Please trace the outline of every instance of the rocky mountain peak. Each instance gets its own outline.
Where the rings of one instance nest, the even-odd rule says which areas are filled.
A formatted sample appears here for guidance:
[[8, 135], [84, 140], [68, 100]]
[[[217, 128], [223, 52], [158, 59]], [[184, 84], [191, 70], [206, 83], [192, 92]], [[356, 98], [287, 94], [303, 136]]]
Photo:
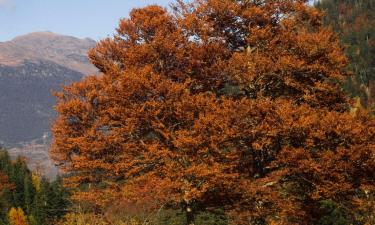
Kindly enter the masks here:
[[10, 41], [0, 43], [0, 64], [2, 65], [15, 66], [24, 64], [26, 62], [30, 62], [50, 61], [66, 68], [77, 71], [84, 74], [88, 74], [97, 73], [95, 67], [91, 65], [87, 57], [87, 51], [95, 46], [96, 42], [93, 40], [88, 38], [84, 39], [63, 35], [56, 34], [48, 31], [43, 32], [36, 32], [20, 36], [15, 38]]

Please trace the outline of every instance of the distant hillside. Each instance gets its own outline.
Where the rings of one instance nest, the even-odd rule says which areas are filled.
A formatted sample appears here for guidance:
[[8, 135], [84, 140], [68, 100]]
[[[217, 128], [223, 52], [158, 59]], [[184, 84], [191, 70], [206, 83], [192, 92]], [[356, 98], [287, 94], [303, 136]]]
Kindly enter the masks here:
[[[29, 157], [30, 165], [45, 164], [48, 157], [46, 144], [48, 140], [43, 143], [36, 143], [35, 141], [49, 135], [50, 126], [55, 114], [53, 108], [55, 102], [55, 98], [52, 94], [53, 91], [60, 90], [61, 85], [80, 80], [84, 75], [96, 73], [95, 67], [90, 64], [86, 55], [88, 50], [96, 45], [95, 41], [88, 39], [80, 39], [73, 37], [60, 35], [48, 32], [38, 32], [18, 37], [8, 42], [0, 43], [0, 144], [13, 149], [10, 152], [11, 155], [20, 154]], [[44, 169], [51, 170], [50, 166]]]
[[91, 39], [80, 39], [73, 37], [60, 35], [49, 32], [37, 32], [17, 37], [10, 41], [6, 42], [0, 43], [0, 64], [5, 65], [14, 66], [23, 64], [26, 61], [50, 61], [67, 68], [73, 70], [86, 74], [87, 73], [95, 73], [95, 67], [90, 64], [87, 57], [87, 50], [95, 46], [95, 41]]
[[95, 41], [88, 39], [80, 39], [68, 36], [60, 35], [48, 32], [38, 32], [18, 37], [8, 42], [0, 43], [0, 140], [7, 145], [12, 145], [21, 142], [27, 142], [39, 138], [49, 130], [50, 123], [54, 116], [53, 107], [55, 101], [52, 91], [60, 89], [61, 85], [80, 80], [84, 74], [96, 72], [94, 68], [89, 62], [86, 55], [88, 49], [95, 46]]
[[26, 62], [22, 65], [13, 67], [0, 65], [0, 140], [8, 145], [12, 145], [17, 143], [30, 141], [41, 137], [43, 133], [48, 131], [50, 123], [54, 115], [53, 107], [55, 100], [51, 90], [59, 90], [62, 84], [64, 84], [81, 79], [83, 75], [80, 72], [72, 70], [49, 61], [42, 61], [38, 63], [30, 62]]

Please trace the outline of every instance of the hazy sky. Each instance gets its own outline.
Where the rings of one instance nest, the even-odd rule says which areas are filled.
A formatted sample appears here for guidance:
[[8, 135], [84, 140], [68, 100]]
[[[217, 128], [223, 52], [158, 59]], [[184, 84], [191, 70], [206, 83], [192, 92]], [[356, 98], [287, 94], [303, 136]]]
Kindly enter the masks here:
[[120, 18], [127, 17], [130, 10], [135, 7], [139, 7], [156, 3], [160, 5], [167, 6], [171, 0], [0, 0], [0, 41], [7, 41], [17, 36], [37, 31], [49, 31], [62, 34], [71, 35], [82, 38], [89, 37], [98, 40], [113, 34]]

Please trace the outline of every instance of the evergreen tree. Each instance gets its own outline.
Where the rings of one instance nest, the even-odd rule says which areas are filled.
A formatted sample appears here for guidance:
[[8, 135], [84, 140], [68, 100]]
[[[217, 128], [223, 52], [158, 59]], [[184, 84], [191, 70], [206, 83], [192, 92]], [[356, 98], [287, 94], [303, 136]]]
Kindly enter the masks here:
[[46, 224], [49, 215], [48, 210], [48, 198], [49, 184], [47, 180], [46, 179], [42, 179], [40, 185], [40, 190], [36, 193], [34, 201], [34, 205], [32, 213], [33, 218], [39, 223], [37, 224]]
[[10, 157], [7, 151], [0, 148], [0, 170], [6, 172], [4, 173], [10, 174], [11, 169], [12, 165]]
[[46, 179], [42, 177], [40, 184], [40, 189], [36, 193], [34, 201], [33, 208], [31, 215], [32, 215], [34, 220], [40, 224], [44, 224], [48, 222], [56, 221], [65, 215], [67, 209], [70, 205], [68, 199], [69, 195], [66, 189], [63, 187], [61, 178], [57, 178], [57, 180], [50, 182]]
[[346, 52], [351, 62], [350, 69], [354, 72], [354, 76], [349, 79], [345, 86], [346, 88], [352, 95], [361, 97], [361, 101], [364, 106], [375, 107], [375, 0], [320, 0], [322, 1], [317, 1], [316, 6], [326, 12], [325, 23], [331, 25], [339, 34], [343, 42], [347, 45]]
[[0, 152], [0, 224], [8, 224], [9, 215], [7, 215], [9, 210], [12, 209], [12, 215], [18, 215], [20, 209], [31, 225], [39, 225], [54, 224], [56, 220], [63, 216], [69, 206], [68, 202], [69, 195], [66, 189], [63, 187], [61, 178], [51, 182], [45, 178], [32, 173], [28, 168], [24, 160], [20, 157], [13, 163], [5, 149]]
[[65, 215], [65, 214], [67, 210], [70, 206], [69, 195], [69, 193], [65, 187], [63, 186], [62, 179], [59, 175], [56, 180], [52, 182], [50, 187], [51, 189], [50, 193], [48, 197], [49, 204], [50, 210], [50, 214], [54, 219], [58, 219]]
[[26, 212], [28, 215], [30, 214], [33, 207], [34, 198], [35, 194], [36, 191], [34, 186], [33, 185], [31, 176], [30, 175], [24, 177], [24, 205]]
[[15, 190], [11, 193], [13, 193], [13, 205], [16, 207], [24, 207], [25, 199], [24, 181], [26, 176], [30, 175], [30, 171], [27, 168], [25, 161], [20, 157], [18, 157], [12, 167], [10, 175], [10, 181], [15, 184]]

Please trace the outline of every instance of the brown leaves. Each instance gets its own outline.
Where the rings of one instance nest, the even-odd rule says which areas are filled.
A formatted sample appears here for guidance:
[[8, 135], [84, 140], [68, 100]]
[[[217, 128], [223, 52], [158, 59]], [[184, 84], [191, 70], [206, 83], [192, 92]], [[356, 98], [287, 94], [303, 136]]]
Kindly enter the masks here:
[[373, 186], [375, 123], [365, 112], [349, 114], [350, 104], [337, 82], [347, 75], [344, 69], [346, 61], [335, 35], [318, 23], [321, 14], [298, 1], [267, 1], [259, 6], [255, 2], [211, 0], [185, 5], [172, 18], [166, 10], [156, 6], [133, 10], [129, 19], [121, 20], [116, 37], [101, 42], [90, 54], [92, 61], [104, 73], [100, 76], [88, 78], [65, 89], [58, 96], [57, 110], [59, 115], [53, 126], [54, 138], [51, 153], [72, 176], [67, 180], [74, 185], [89, 183], [91, 192], [78, 193], [78, 197], [95, 201], [100, 205], [107, 205], [114, 199], [124, 199], [128, 202], [154, 202], [156, 208], [165, 204], [180, 205], [193, 204], [203, 207], [219, 207], [235, 214], [244, 221], [258, 217], [268, 221], [292, 224], [302, 220], [309, 224], [321, 213], [318, 205], [320, 200], [330, 198], [350, 207], [356, 190], [364, 185]]
[[14, 188], [14, 184], [10, 183], [9, 179], [7, 175], [1, 171], [0, 172], [0, 198], [3, 193], [3, 191], [7, 189], [8, 190], [12, 190]]

